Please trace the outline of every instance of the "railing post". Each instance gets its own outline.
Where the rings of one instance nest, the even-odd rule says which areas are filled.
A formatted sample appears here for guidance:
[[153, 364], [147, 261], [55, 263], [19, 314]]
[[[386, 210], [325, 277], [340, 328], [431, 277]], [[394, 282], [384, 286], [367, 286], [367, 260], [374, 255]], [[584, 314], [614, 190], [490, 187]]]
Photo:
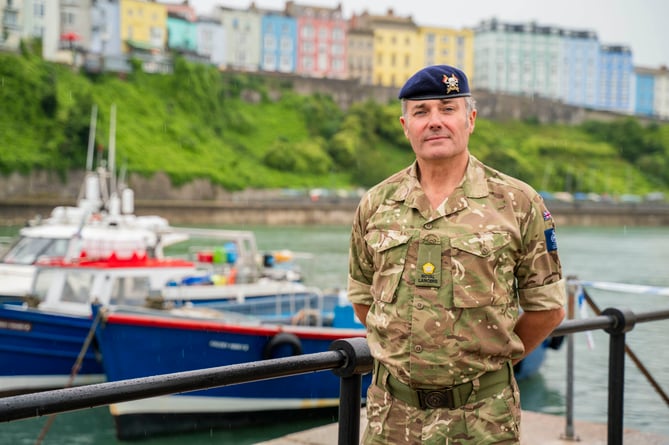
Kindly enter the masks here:
[[636, 318], [635, 314], [628, 310], [622, 310], [614, 308], [606, 308], [601, 314], [615, 317], [615, 322], [613, 326], [605, 330], [610, 336], [609, 360], [608, 417], [608, 430], [607, 445], [623, 445], [624, 382], [625, 360], [625, 333], [633, 329], [636, 322]]
[[[565, 431], [559, 438], [563, 440], [578, 441], [580, 440], [575, 433], [573, 416], [574, 396], [574, 339], [573, 334], [567, 334], [566, 370], [567, 374], [566, 381], [566, 411], [565, 416], [566, 420]], [[575, 297], [576, 292], [579, 288], [577, 278], [573, 276], [567, 277], [567, 320], [574, 320]]]
[[338, 350], [343, 352], [347, 359], [344, 367], [333, 369], [334, 374], [340, 376], [340, 395], [338, 429], [338, 445], [349, 445], [359, 443], [360, 437], [360, 419], [362, 375], [372, 370], [373, 362], [366, 338], [352, 338], [334, 341], [330, 346], [330, 350]]

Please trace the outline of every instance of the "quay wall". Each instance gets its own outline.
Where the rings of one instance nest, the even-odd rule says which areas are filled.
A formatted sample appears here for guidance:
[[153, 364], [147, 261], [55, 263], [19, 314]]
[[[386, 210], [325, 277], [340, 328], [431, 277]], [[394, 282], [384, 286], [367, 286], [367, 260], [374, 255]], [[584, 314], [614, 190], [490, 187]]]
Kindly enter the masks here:
[[[266, 201], [240, 201], [232, 202], [176, 200], [138, 200], [135, 204], [135, 214], [140, 215], [160, 215], [175, 225], [200, 225], [213, 226], [236, 225], [265, 225], [276, 226], [299, 225], [351, 225], [357, 201], [349, 199], [347, 200], [314, 202], [307, 200], [286, 202]], [[617, 204], [548, 202], [549, 208], [558, 226], [669, 226], [669, 204]], [[13, 200], [0, 200], [0, 225], [22, 225], [36, 216], [47, 217], [56, 205], [75, 205], [74, 201], [68, 202], [56, 202], [49, 200], [32, 199], [19, 201]]]
[[[129, 185], [135, 192], [135, 214], [140, 215], [160, 215], [176, 225], [351, 225], [358, 198], [352, 197], [324, 196], [312, 201], [305, 191], [300, 196], [287, 196], [278, 190], [248, 190], [237, 192], [230, 192], [212, 184], [206, 180], [197, 180], [179, 187], [174, 187], [165, 173], [157, 173], [149, 178], [131, 173], [128, 178]], [[85, 178], [85, 171], [70, 171], [64, 179], [51, 172], [35, 171], [27, 175], [13, 173], [7, 176], [0, 175], [0, 225], [10, 226], [22, 225], [38, 215], [44, 218], [49, 216], [55, 206], [74, 206]], [[669, 226], [669, 204], [648, 202], [619, 204], [600, 202], [579, 201], [571, 203], [554, 200], [546, 203], [559, 226]]]

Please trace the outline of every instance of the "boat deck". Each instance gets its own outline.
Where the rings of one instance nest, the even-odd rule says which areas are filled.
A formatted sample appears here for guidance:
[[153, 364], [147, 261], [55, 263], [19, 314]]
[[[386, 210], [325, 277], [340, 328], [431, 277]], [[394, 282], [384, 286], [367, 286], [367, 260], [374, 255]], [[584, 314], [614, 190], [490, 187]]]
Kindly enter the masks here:
[[[564, 445], [577, 443], [581, 445], [605, 445], [607, 441], [607, 424], [586, 422], [575, 420], [574, 425], [574, 439], [562, 439], [565, 433], [565, 417], [528, 411], [523, 411], [521, 428], [522, 430], [521, 445]], [[263, 442], [257, 445], [338, 445], [338, 427], [336, 423], [294, 433], [275, 439]], [[669, 445], [669, 436], [642, 432], [630, 429], [624, 429], [623, 443], [628, 444], [661, 445]], [[364, 409], [361, 421], [361, 433], [366, 424]]]

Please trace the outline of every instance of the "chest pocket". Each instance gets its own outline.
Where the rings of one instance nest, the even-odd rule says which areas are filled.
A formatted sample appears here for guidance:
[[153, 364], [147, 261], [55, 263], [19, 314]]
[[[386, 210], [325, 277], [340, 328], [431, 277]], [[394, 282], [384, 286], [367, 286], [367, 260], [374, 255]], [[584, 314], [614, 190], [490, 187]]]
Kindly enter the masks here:
[[374, 256], [374, 262], [376, 266], [370, 291], [375, 300], [391, 303], [394, 299], [395, 293], [403, 272], [406, 261], [406, 257], [411, 235], [402, 231], [385, 230], [383, 231], [371, 231], [365, 235], [365, 239]]
[[453, 286], [453, 306], [464, 308], [506, 304], [510, 303], [513, 295], [514, 271], [514, 261], [510, 245], [511, 235], [507, 232], [484, 232], [451, 238], [451, 270]]

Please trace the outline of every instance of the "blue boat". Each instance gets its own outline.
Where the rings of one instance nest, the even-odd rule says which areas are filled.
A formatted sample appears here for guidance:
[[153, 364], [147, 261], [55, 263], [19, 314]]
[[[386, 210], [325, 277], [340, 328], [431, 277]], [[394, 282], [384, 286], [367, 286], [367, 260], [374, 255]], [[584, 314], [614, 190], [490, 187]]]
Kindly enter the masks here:
[[[112, 381], [257, 361], [272, 358], [327, 351], [333, 340], [365, 336], [364, 328], [346, 328], [330, 326], [306, 326], [294, 324], [266, 324], [260, 319], [253, 317], [228, 321], [224, 318], [213, 320], [170, 316], [163, 313], [128, 311], [116, 307], [105, 314], [96, 334], [98, 344], [104, 358], [103, 364], [108, 380]], [[115, 420], [117, 437], [123, 440], [136, 439], [147, 436], [279, 421], [288, 418], [304, 418], [309, 415], [336, 414], [339, 402], [339, 378], [329, 370], [186, 393], [127, 402], [111, 405], [110, 410]], [[371, 374], [363, 377], [363, 392], [371, 382]], [[345, 312], [339, 316], [352, 316], [352, 312]]]
[[[258, 252], [248, 247], [254, 239], [252, 233], [243, 231], [213, 231], [213, 235], [237, 240], [241, 253], [227, 261], [210, 261], [208, 254], [199, 262], [178, 258], [154, 258], [141, 252], [120, 258], [113, 253], [104, 258], [84, 256], [69, 260], [62, 258], [45, 258], [36, 263], [28, 296], [22, 297], [22, 302], [0, 303], [0, 396], [53, 389], [77, 385], [105, 381], [100, 352], [93, 341], [89, 347], [87, 340], [93, 333], [93, 317], [90, 304], [110, 305], [151, 306], [174, 312], [192, 312], [192, 306], [243, 302], [255, 298], [316, 298], [321, 293], [299, 282], [287, 280], [285, 274], [266, 277], [264, 266], [255, 264]], [[198, 234], [211, 236], [212, 232], [196, 230]], [[230, 277], [234, 269], [238, 270], [234, 282]], [[203, 250], [198, 247], [201, 258]]]

